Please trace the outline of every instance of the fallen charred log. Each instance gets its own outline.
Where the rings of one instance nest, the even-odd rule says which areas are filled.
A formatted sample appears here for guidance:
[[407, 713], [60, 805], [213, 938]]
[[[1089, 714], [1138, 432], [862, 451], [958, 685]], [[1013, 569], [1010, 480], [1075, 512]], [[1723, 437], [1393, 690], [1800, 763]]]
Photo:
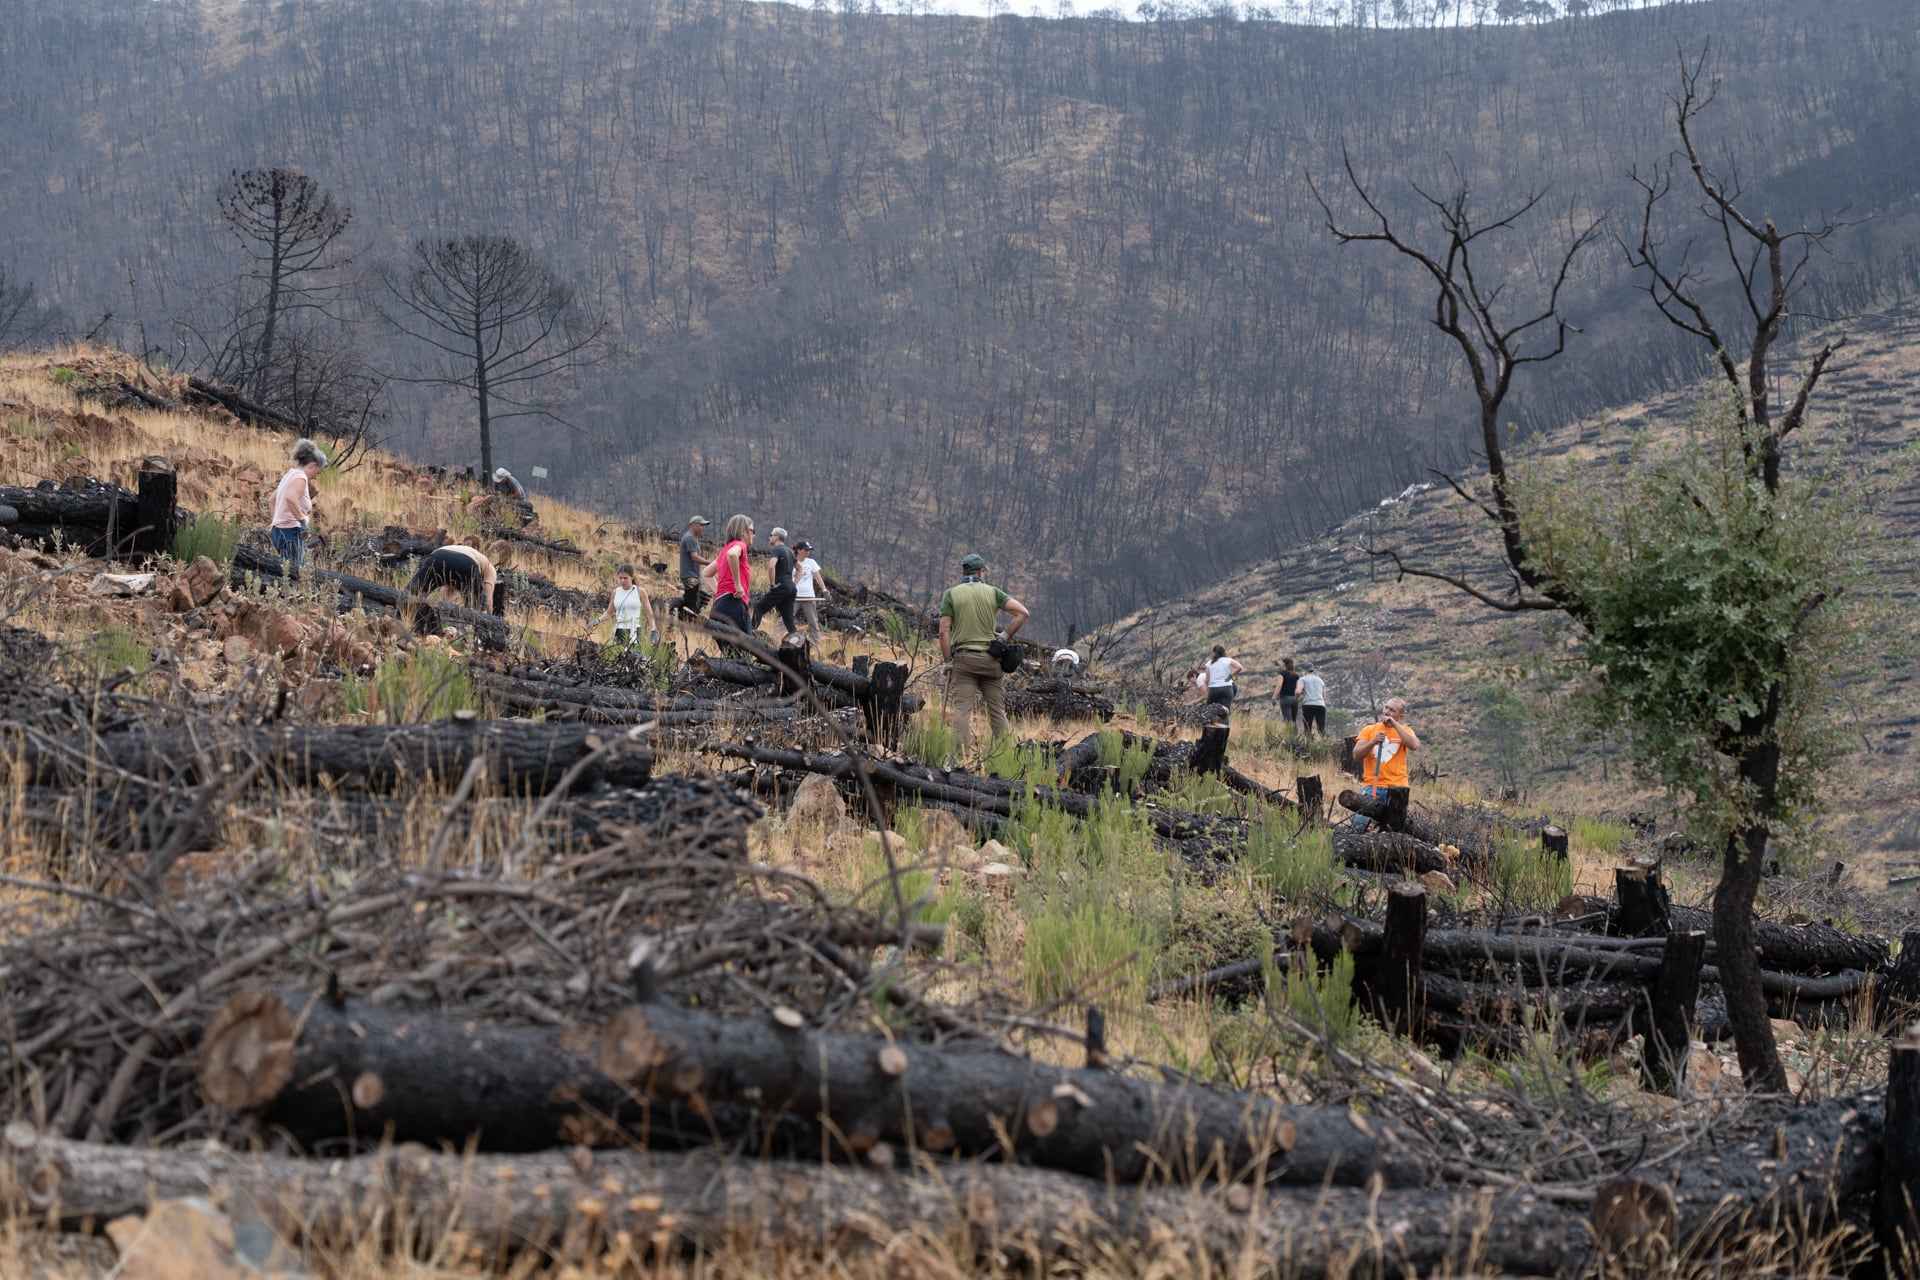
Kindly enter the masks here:
[[1357, 833], [1336, 829], [1332, 837], [1335, 855], [1345, 864], [1375, 871], [1408, 871], [1414, 874], [1448, 871], [1455, 864], [1435, 846], [1412, 835], [1388, 831]]
[[1426, 1174], [1394, 1124], [1379, 1120], [1360, 1125], [1347, 1109], [1288, 1106], [1259, 1095], [1143, 1081], [1096, 1068], [1066, 1069], [996, 1052], [956, 1053], [904, 1042], [812, 1032], [796, 1016], [765, 1019], [726, 1018], [657, 1002], [630, 1007], [609, 1022], [600, 1041], [599, 1063], [608, 1076], [667, 1098], [725, 1100], [826, 1122], [863, 1156], [879, 1145], [963, 1156], [1011, 1152], [1026, 1164], [1135, 1183], [1152, 1176], [1246, 1179], [1301, 1185], [1417, 1185]]
[[[410, 1146], [333, 1162], [227, 1151], [134, 1149], [62, 1140], [21, 1123], [10, 1128], [4, 1158], [15, 1185], [32, 1188], [32, 1207], [63, 1222], [104, 1221], [168, 1198], [235, 1194], [290, 1239], [357, 1240], [397, 1216], [418, 1225], [425, 1246], [444, 1249], [453, 1237], [492, 1256], [579, 1246], [625, 1234], [659, 1246], [714, 1250], [774, 1242], [785, 1248], [846, 1252], [921, 1232], [930, 1246], [959, 1237], [986, 1254], [1071, 1259], [1107, 1257], [1119, 1246], [1185, 1272], [1199, 1253], [1225, 1266], [1250, 1257], [1285, 1258], [1289, 1276], [1344, 1276], [1375, 1261], [1385, 1272], [1432, 1274], [1482, 1265], [1530, 1275], [1575, 1269], [1590, 1250], [1583, 1217], [1534, 1193], [1440, 1189], [1381, 1192], [1347, 1188], [1270, 1188], [1250, 1198], [1245, 1189], [1127, 1188], [1047, 1170], [967, 1162], [903, 1171], [823, 1167], [819, 1162], [749, 1161], [710, 1153], [591, 1151], [516, 1156], [435, 1154]], [[507, 1186], [546, 1189], [546, 1194], [501, 1195]]]
[[759, 1153], [794, 1155], [818, 1150], [818, 1134], [792, 1119], [766, 1126], [749, 1108], [656, 1099], [608, 1078], [594, 1062], [592, 1037], [549, 1027], [501, 1026], [458, 1013], [400, 1009], [303, 993], [248, 991], [237, 994], [217, 1011], [201, 1043], [198, 1071], [200, 1089], [213, 1103], [247, 1112], [311, 1150], [365, 1149], [388, 1141], [502, 1152], [540, 1151], [565, 1146], [635, 1145], [644, 1149], [683, 1149], [717, 1142]]
[[493, 787], [511, 793], [546, 792], [565, 780], [574, 791], [600, 785], [637, 786], [652, 777], [653, 757], [610, 734], [595, 733], [590, 726], [472, 719], [412, 725], [140, 727], [100, 736], [87, 749], [34, 735], [24, 739], [15, 778], [18, 783], [77, 785], [107, 773], [144, 781], [200, 782], [259, 766], [261, 780], [304, 789], [330, 781], [377, 792], [434, 782], [448, 788], [461, 779], [475, 760], [483, 761], [483, 779]]

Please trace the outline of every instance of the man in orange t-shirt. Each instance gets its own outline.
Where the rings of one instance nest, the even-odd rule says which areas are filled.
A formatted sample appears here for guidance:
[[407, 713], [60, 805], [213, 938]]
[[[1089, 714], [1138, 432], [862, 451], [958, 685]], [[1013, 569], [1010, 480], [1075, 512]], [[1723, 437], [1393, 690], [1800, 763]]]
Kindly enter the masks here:
[[[1352, 759], [1362, 767], [1362, 796], [1382, 795], [1388, 788], [1410, 786], [1406, 754], [1421, 748], [1419, 737], [1404, 720], [1405, 708], [1403, 699], [1389, 699], [1383, 709], [1381, 720], [1362, 729], [1356, 738]], [[1353, 829], [1361, 833], [1371, 828], [1371, 821], [1362, 815], [1355, 815]]]

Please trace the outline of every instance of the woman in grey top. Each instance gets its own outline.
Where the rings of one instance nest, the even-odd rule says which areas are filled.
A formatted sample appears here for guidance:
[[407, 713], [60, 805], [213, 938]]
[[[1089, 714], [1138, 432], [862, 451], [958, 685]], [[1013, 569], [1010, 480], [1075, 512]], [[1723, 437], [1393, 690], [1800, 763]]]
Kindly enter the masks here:
[[1314, 664], [1308, 662], [1305, 666], [1297, 687], [1303, 733], [1317, 732], [1323, 739], [1326, 734], [1325, 680], [1316, 673]]

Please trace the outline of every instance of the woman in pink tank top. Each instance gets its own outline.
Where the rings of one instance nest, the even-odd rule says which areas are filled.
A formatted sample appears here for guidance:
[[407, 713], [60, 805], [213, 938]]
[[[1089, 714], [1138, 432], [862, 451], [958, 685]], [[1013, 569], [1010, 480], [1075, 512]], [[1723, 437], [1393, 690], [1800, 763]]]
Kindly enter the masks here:
[[750, 556], [754, 525], [748, 516], [739, 513], [728, 520], [725, 532], [726, 544], [711, 566], [716, 582], [716, 595], [708, 617], [716, 628], [732, 628], [744, 633], [751, 630], [749, 615], [750, 593]]

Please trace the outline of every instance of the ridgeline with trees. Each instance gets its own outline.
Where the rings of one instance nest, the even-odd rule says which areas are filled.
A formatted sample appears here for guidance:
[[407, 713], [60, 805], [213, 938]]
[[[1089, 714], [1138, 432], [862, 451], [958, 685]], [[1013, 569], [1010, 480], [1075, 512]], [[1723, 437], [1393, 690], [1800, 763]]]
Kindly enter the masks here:
[[[605, 324], [611, 359], [530, 388], [541, 414], [493, 433], [498, 462], [545, 465], [557, 490], [607, 510], [702, 511], [723, 493], [807, 528], [903, 594], [926, 597], [964, 543], [1012, 565], [1036, 547], [1069, 549], [1077, 572], [1016, 582], [1030, 604], [1084, 628], [1271, 556], [1477, 448], [1452, 346], [1425, 324], [1418, 282], [1332, 245], [1303, 175], [1336, 172], [1343, 142], [1373, 176], [1461, 177], [1491, 209], [1534, 189], [1625, 226], [1641, 199], [1630, 175], [1667, 142], [1662, 110], [1675, 45], [1715, 50], [1730, 148], [1782, 227], [1812, 225], [1848, 206], [1805, 307], [1827, 316], [1874, 311], [1910, 297], [1920, 266], [1912, 80], [1920, 37], [1895, 0], [1779, 4], [1728, 0], [1613, 13], [1578, 4], [1394, 8], [1399, 27], [1277, 25], [1234, 13], [1153, 10], [1151, 20], [904, 17], [706, 0], [670, 5], [592, 0], [148, 5], [5, 0], [0, 111], [22, 125], [0, 137], [9, 296], [30, 302], [7, 330], [93, 334], [157, 361], [211, 371], [218, 352], [285, 361], [288, 346], [383, 394], [384, 436], [425, 461], [478, 461], [472, 393], [396, 381], [432, 371], [436, 353], [379, 321], [374, 266], [401, 267], [415, 241], [506, 235]], [[1505, 412], [1524, 428], [1553, 428], [1608, 405], [1697, 384], [1712, 358], [1689, 333], [1646, 324], [1645, 300], [1603, 252], [1576, 262], [1560, 301], [1583, 334], [1579, 359], [1515, 381]], [[357, 286], [306, 319], [282, 316], [258, 235], [236, 241], [221, 202], [236, 172], [300, 174], [353, 219], [325, 251], [355, 254]], [[1561, 228], [1542, 216], [1511, 233], [1515, 287], [1555, 256]], [[1377, 181], [1390, 217], [1417, 208], [1403, 184]]]

